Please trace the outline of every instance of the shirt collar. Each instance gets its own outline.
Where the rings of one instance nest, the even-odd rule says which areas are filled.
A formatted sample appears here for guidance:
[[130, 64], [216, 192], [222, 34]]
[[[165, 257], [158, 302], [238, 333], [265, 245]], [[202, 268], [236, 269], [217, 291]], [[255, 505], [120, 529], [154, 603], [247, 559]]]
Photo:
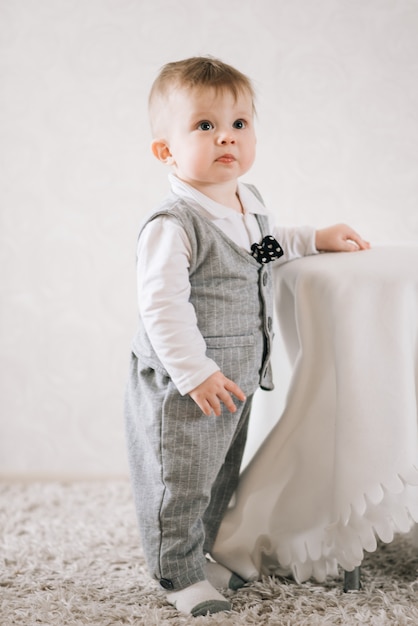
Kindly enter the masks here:
[[[232, 209], [228, 207], [216, 202], [207, 196], [183, 181], [170, 172], [169, 177], [170, 186], [173, 192], [180, 197], [186, 199], [192, 203], [195, 203], [209, 213], [213, 217], [219, 219], [231, 217], [231, 213], [235, 213]], [[238, 193], [242, 204], [246, 213], [251, 213], [265, 215], [269, 214], [264, 206], [247, 186], [238, 181]]]

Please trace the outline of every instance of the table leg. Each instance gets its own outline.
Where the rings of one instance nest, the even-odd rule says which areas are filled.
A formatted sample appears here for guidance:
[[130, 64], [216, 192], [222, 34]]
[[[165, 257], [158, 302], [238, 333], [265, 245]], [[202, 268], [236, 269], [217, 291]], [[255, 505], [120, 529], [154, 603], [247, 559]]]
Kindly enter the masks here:
[[360, 572], [360, 566], [356, 566], [353, 571], [344, 571], [344, 589], [343, 587], [344, 592], [350, 592], [359, 591], [361, 587]]

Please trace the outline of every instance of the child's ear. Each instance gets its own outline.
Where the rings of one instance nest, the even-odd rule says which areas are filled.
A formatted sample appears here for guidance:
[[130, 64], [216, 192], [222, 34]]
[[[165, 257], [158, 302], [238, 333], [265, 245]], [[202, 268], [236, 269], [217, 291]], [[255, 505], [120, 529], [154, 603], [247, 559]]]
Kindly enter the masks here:
[[152, 141], [151, 148], [154, 155], [157, 159], [166, 164], [171, 165], [173, 162], [173, 158], [171, 154], [170, 150], [166, 142], [162, 139], [156, 139]]

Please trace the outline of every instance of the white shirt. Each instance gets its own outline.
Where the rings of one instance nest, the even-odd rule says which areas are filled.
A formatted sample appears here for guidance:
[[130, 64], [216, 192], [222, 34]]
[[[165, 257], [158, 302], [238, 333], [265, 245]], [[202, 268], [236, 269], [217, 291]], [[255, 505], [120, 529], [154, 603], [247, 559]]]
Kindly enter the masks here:
[[[206, 345], [198, 327], [194, 308], [190, 301], [190, 290], [189, 271], [191, 250], [190, 243], [183, 228], [177, 221], [160, 215], [145, 226], [138, 241], [137, 258], [137, 279], [139, 312], [154, 350], [181, 394], [188, 393], [219, 369], [216, 363], [206, 356]], [[261, 235], [255, 214], [267, 215], [271, 226], [270, 233], [278, 240], [284, 251], [284, 256], [274, 263], [282, 263], [298, 257], [316, 253], [314, 242], [315, 231], [312, 227], [279, 228], [273, 224], [273, 216], [244, 184], [238, 183], [238, 192], [245, 214], [239, 213], [233, 209], [219, 204], [171, 174], [169, 178], [172, 191], [218, 227], [239, 246], [249, 251], [254, 242], [260, 243]]]

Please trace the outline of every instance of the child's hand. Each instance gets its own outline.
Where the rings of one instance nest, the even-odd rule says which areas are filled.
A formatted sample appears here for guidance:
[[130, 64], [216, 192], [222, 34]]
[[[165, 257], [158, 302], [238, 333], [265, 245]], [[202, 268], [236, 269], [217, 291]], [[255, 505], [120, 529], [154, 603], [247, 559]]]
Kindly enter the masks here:
[[218, 417], [221, 413], [221, 401], [231, 413], [234, 413], [237, 409], [231, 397], [231, 393], [237, 398], [242, 401], [246, 399], [245, 395], [238, 385], [218, 371], [214, 373], [189, 393], [190, 397], [195, 401], [205, 415], [209, 416], [213, 412]]
[[351, 227], [345, 224], [339, 224], [316, 231], [315, 243], [317, 250], [322, 251], [336, 252], [343, 251], [353, 251], [369, 249], [370, 247], [370, 243], [362, 239], [359, 234], [354, 231]]

